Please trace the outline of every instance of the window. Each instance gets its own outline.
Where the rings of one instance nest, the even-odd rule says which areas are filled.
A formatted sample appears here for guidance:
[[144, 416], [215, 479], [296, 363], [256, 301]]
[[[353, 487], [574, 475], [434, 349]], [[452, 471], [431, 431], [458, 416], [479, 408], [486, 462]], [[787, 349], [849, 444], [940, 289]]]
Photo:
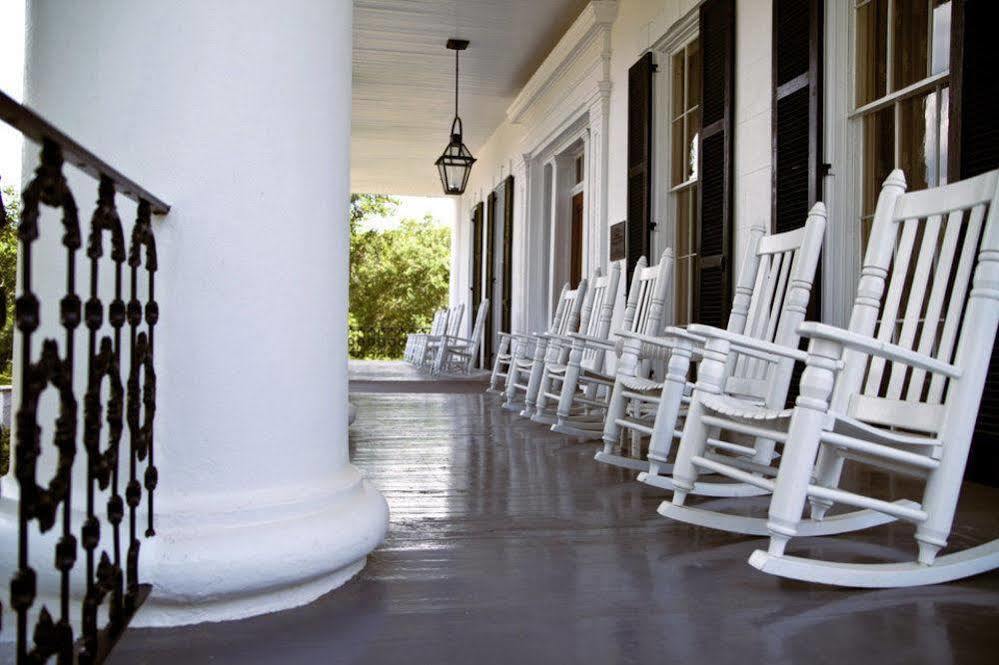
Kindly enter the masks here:
[[701, 57], [698, 39], [694, 38], [670, 55], [670, 158], [669, 207], [675, 223], [676, 280], [674, 321], [676, 325], [685, 325], [691, 321], [693, 300], [692, 295], [697, 244], [698, 160], [698, 142], [701, 125], [700, 103], [701, 99]]
[[949, 89], [949, 65], [951, 2], [947, 0], [855, 0], [854, 61], [855, 80], [853, 121], [859, 124], [862, 152], [860, 228], [861, 254], [865, 250], [881, 185], [889, 172], [896, 167], [903, 169], [910, 191], [946, 184]]
[[584, 156], [582, 153], [576, 157], [575, 162], [575, 177], [574, 184], [578, 185], [583, 182], [584, 172]]

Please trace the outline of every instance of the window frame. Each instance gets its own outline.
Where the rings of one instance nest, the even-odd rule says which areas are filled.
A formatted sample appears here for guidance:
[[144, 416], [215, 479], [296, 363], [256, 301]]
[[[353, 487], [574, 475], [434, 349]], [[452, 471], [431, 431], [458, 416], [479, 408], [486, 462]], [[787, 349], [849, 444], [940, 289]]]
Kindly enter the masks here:
[[[822, 321], [842, 327], [848, 326], [863, 257], [860, 250], [862, 240], [861, 223], [863, 184], [863, 164], [863, 122], [856, 117], [857, 113], [873, 109], [856, 106], [856, 2], [825, 2], [824, 32], [823, 131], [823, 162], [831, 165], [824, 178], [823, 187], [830, 220], [822, 259], [825, 273], [828, 277], [822, 284]], [[892, 93], [911, 97], [920, 92], [908, 87]], [[940, 83], [923, 79], [915, 85]], [[947, 165], [948, 177], [953, 177], [952, 166]], [[948, 71], [953, 75], [954, 62], [950, 61]], [[954, 127], [947, 143], [952, 143]], [[953, 152], [953, 146], [948, 145], [949, 152]], [[952, 4], [952, 22], [955, 13]], [[889, 102], [883, 96], [880, 101]]]
[[[675, 248], [677, 237], [677, 218], [674, 203], [676, 193], [693, 187], [699, 183], [698, 179], [688, 180], [676, 186], [672, 185], [673, 160], [672, 155], [672, 77], [673, 55], [684, 49], [699, 36], [699, 10], [696, 6], [673, 25], [652, 47], [660, 72], [655, 81], [655, 93], [653, 113], [654, 154], [653, 159], [653, 209], [652, 250], [657, 257], [668, 247]], [[691, 275], [687, 300], [689, 317], [693, 304], [693, 293], [694, 275]], [[666, 314], [666, 324], [673, 325], [677, 322], [675, 303]], [[688, 86], [687, 76], [685, 71], [685, 94]], [[675, 290], [671, 299], [676, 303]], [[679, 281], [674, 278], [674, 290]], [[696, 198], [693, 205], [696, 210]]]

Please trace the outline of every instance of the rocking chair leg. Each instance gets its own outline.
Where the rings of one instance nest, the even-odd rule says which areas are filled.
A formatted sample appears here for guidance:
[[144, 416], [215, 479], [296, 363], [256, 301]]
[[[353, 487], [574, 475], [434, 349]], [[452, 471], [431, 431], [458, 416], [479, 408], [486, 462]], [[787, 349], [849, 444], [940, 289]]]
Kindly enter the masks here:
[[552, 381], [552, 377], [546, 366], [541, 373], [540, 383], [535, 400], [534, 409], [533, 413], [537, 413], [544, 412], [548, 408], [548, 399], [547, 394], [551, 387]]
[[602, 438], [604, 444], [603, 453], [608, 454], [612, 454], [614, 446], [617, 442], [619, 437], [620, 428], [616, 421], [623, 416], [625, 405], [625, 399], [623, 396], [623, 386], [619, 381], [615, 381], [610, 398]]
[[693, 457], [703, 455], [709, 435], [708, 426], [703, 422], [704, 408], [699, 397], [705, 393], [719, 394], [725, 377], [725, 367], [730, 345], [726, 340], [711, 339], [706, 345], [698, 374], [698, 379], [690, 404], [673, 471], [673, 483], [676, 488], [673, 498], [674, 505], [682, 506], [687, 492], [692, 491], [699, 474], [693, 462]]
[[[819, 452], [815, 470], [815, 484], [824, 487], [834, 488], [838, 486], [844, 463], [844, 459], [830, 446], [821, 446]], [[832, 501], [815, 497], [809, 497], [811, 519], [822, 521], [828, 509], [834, 505]]]
[[582, 347], [574, 344], [569, 356], [561, 391], [557, 412], [558, 424], [561, 425], [565, 424], [565, 420], [570, 416], [572, 403], [577, 389], [581, 359], [583, 351]]
[[539, 392], [540, 385], [544, 367], [544, 355], [541, 355], [542, 341], [539, 341], [539, 350], [532, 365], [525, 397], [525, 406], [521, 415], [527, 417], [533, 415]]
[[515, 402], [516, 392], [516, 385], [520, 371], [518, 362], [523, 358], [522, 348], [524, 344], [520, 344], [515, 355], [512, 355], [509, 367], [508, 367], [506, 383], [504, 391], [505, 395], [505, 402], [504, 406], [509, 406]]
[[[489, 391], [496, 391], [502, 360], [501, 361], [502, 356], [508, 354], [511, 342], [509, 337], [503, 337], [495, 360], [490, 379]], [[470, 362], [469, 369], [471, 369], [471, 360]]]
[[808, 361], [800, 382], [800, 392], [788, 431], [788, 441], [794, 445], [785, 445], [769, 509], [767, 526], [771, 536], [770, 553], [776, 556], [781, 556], [788, 539], [797, 534], [820, 443], [820, 437], [826, 417], [828, 401], [834, 382], [839, 350], [836, 344], [825, 340], [815, 339], [810, 344]]
[[658, 475], [660, 466], [667, 464], [673, 441], [676, 424], [678, 420], [690, 362], [691, 350], [687, 347], [678, 346], [671, 353], [656, 415], [648, 453], [648, 459], [650, 463], [649, 474]]

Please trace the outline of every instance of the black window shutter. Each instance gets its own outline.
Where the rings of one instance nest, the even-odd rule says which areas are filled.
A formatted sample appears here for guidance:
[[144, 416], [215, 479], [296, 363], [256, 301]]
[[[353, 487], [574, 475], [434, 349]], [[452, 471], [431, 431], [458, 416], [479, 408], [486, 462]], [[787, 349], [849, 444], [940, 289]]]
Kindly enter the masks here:
[[629, 69], [628, 88], [627, 204], [627, 275], [629, 285], [634, 267], [642, 256], [647, 256], [649, 260], [651, 219], [652, 153], [652, 121], [653, 75], [655, 68], [652, 53], [646, 53]]
[[472, 302], [472, 311], [476, 311], [482, 299], [482, 270], [483, 266], [482, 255], [483, 227], [483, 205], [480, 201], [475, 207], [472, 216], [472, 269], [471, 280]]
[[[822, 134], [822, 30], [823, 0], [774, 0], [772, 31], [772, 224], [774, 232], [779, 233], [802, 227], [811, 206], [822, 198], [821, 140]], [[819, 270], [813, 284], [806, 319], [818, 321], [821, 317], [821, 274]], [[799, 363], [795, 366], [787, 403], [793, 406], [803, 366]], [[803, 348], [808, 340], [802, 340]]]
[[773, 230], [778, 233], [799, 228], [803, 223], [811, 206], [822, 198], [821, 141], [822, 107], [822, 26], [823, 0], [774, 0], [772, 53], [773, 73], [772, 137], [773, 163]]
[[513, 244], [513, 209], [514, 179], [512, 175], [506, 178], [501, 186], [503, 190], [503, 273], [502, 302], [502, 312], [501, 331], [511, 331], [512, 300], [512, 266]]
[[706, 0], [699, 8], [699, 27], [702, 56], [702, 128], [700, 136], [699, 165], [698, 265], [694, 280], [693, 297], [693, 318], [695, 322], [724, 327], [731, 295], [731, 251], [733, 231], [733, 161], [735, 0]]
[[[954, 0], [952, 7], [951, 87], [950, 98], [950, 176], [952, 180], [971, 177], [999, 167], [999, 127], [995, 121], [999, 116], [999, 78], [994, 73], [995, 27], [999, 21], [999, 4], [991, 0]], [[967, 479], [999, 487], [999, 448], [994, 444], [999, 438], [999, 352], [993, 345], [993, 353], [978, 417], [966, 475]]]
[[486, 205], [484, 275], [484, 296], [490, 300], [490, 305], [487, 311], [485, 328], [482, 341], [483, 351], [487, 366], [492, 366], [493, 344], [492, 312], [495, 306], [495, 293], [494, 295], [496, 273], [495, 268], [495, 234], [497, 207], [497, 197], [495, 192], [491, 192], [487, 197]]

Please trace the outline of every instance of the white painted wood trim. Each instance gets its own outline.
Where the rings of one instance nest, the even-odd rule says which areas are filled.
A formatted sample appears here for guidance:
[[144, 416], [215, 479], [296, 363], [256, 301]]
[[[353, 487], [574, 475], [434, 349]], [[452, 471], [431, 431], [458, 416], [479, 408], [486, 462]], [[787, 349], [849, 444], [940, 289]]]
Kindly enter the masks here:
[[597, 39], [609, 33], [617, 16], [618, 4], [616, 0], [593, 0], [584, 10], [524, 86], [507, 111], [507, 117], [513, 123], [520, 123], [543, 96], [555, 87], [583, 49]]

